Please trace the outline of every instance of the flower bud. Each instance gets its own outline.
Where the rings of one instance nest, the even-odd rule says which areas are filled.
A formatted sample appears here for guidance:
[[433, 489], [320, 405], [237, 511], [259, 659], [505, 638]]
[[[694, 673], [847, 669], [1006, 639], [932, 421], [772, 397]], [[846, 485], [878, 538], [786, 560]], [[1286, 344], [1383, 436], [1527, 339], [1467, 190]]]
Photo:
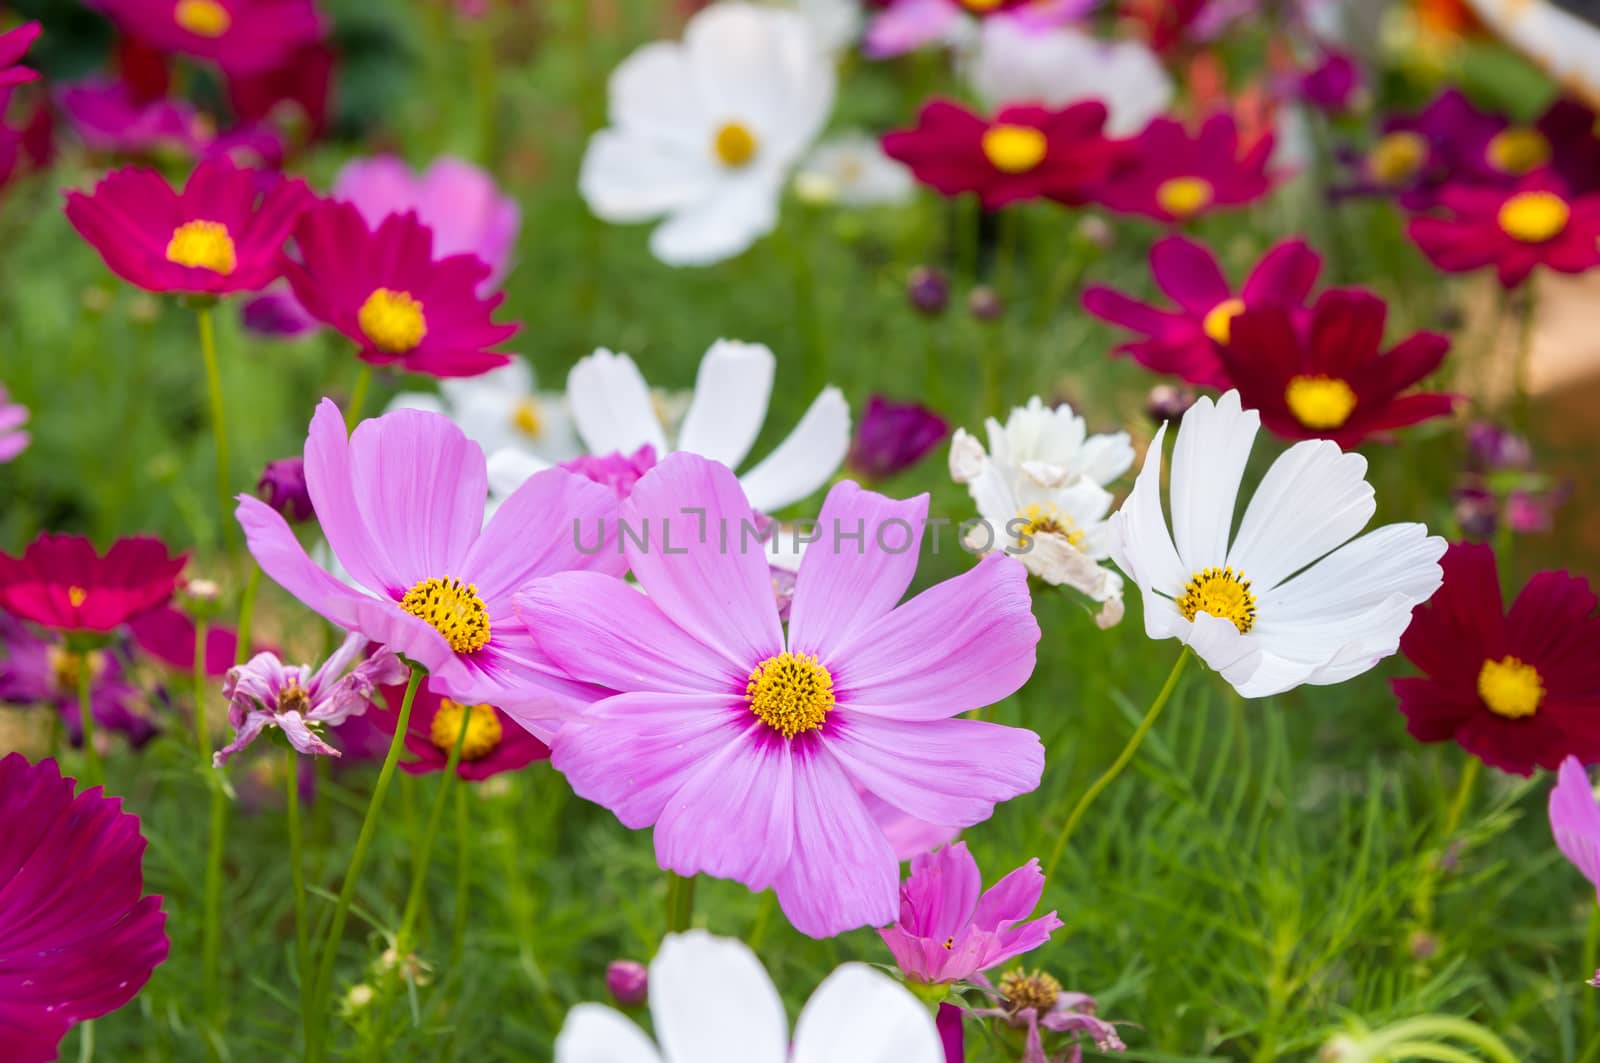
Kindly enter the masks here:
[[970, 292], [968, 298], [968, 309], [972, 316], [981, 321], [995, 321], [1002, 317], [1005, 311], [1005, 303], [997, 291], [991, 287], [979, 286]]
[[607, 990], [620, 1007], [636, 1007], [645, 1003], [648, 993], [648, 971], [642, 963], [630, 960], [616, 960], [607, 965], [605, 979]]
[[299, 457], [290, 457], [269, 462], [265, 467], [257, 483], [257, 494], [272, 507], [292, 521], [303, 522], [315, 515], [306, 482], [303, 459]]
[[913, 308], [928, 316], [937, 316], [946, 309], [949, 299], [949, 284], [942, 273], [930, 267], [920, 266], [911, 271], [907, 284], [907, 296]]

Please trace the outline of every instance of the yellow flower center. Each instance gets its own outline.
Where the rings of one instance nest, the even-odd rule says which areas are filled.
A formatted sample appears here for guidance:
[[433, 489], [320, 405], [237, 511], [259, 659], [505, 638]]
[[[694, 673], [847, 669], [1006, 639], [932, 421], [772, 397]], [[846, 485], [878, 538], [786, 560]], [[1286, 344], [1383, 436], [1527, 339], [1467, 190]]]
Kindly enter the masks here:
[[307, 691], [296, 681], [292, 681], [279, 692], [277, 703], [277, 711], [281, 713], [294, 711], [303, 715], [311, 708], [311, 700]]
[[1026, 173], [1036, 168], [1045, 158], [1048, 148], [1047, 139], [1041, 130], [1027, 126], [1000, 124], [987, 129], [982, 137], [981, 146], [986, 157], [997, 170], [1010, 174]]
[[418, 347], [428, 332], [423, 304], [407, 293], [380, 287], [370, 295], [359, 310], [358, 322], [363, 332], [378, 350], [388, 354], [401, 355], [408, 354]]
[[1001, 7], [1005, 0], [961, 0], [962, 5], [971, 11], [982, 14], [991, 12]]
[[215, 0], [178, 0], [173, 15], [175, 22], [183, 29], [198, 36], [216, 38], [223, 36], [231, 27], [232, 18], [227, 9]]
[[1413, 131], [1394, 131], [1380, 138], [1368, 156], [1368, 169], [1373, 178], [1386, 185], [1398, 185], [1414, 177], [1422, 167], [1429, 154], [1429, 144], [1422, 135]]
[[[461, 741], [461, 761], [474, 761], [485, 757], [497, 747], [503, 736], [503, 729], [495, 710], [487, 704], [464, 706], [448, 698], [443, 698], [431, 724], [430, 739], [434, 746], [448, 755], [455, 747], [459, 737]], [[466, 732], [462, 737], [463, 716], [466, 717]]]
[[1285, 391], [1285, 400], [1291, 412], [1302, 425], [1313, 430], [1335, 429], [1345, 425], [1357, 404], [1357, 395], [1345, 380], [1321, 375], [1297, 375], [1290, 380]]
[[1061, 536], [1072, 546], [1077, 547], [1086, 535], [1063, 509], [1052, 503], [1030, 503], [1019, 511], [1016, 519], [1025, 522], [1018, 531], [1018, 538], [1052, 534]]
[[78, 608], [82, 606], [87, 599], [88, 593], [86, 589], [80, 586], [73, 585], [68, 588], [67, 595], [70, 605], [74, 608]]
[[832, 676], [813, 655], [795, 654], [786, 651], [759, 663], [748, 677], [746, 692], [751, 711], [774, 730], [791, 739], [797, 734], [820, 729], [828, 712], [835, 704]]
[[1156, 189], [1156, 199], [1162, 209], [1177, 218], [1184, 219], [1191, 217], [1209, 206], [1214, 198], [1214, 187], [1205, 179], [1194, 177], [1179, 177], [1166, 180]]
[[1479, 696], [1491, 711], [1503, 717], [1513, 719], [1532, 715], [1537, 711], [1545, 692], [1540, 675], [1535, 668], [1516, 657], [1508, 655], [1499, 660], [1486, 660], [1482, 665], [1477, 682]]
[[759, 141], [754, 132], [741, 122], [731, 121], [722, 125], [717, 131], [713, 140], [713, 152], [724, 166], [731, 168], [740, 168], [750, 163], [759, 150]]
[[1206, 314], [1202, 325], [1204, 333], [1215, 342], [1221, 345], [1227, 345], [1231, 340], [1231, 327], [1233, 319], [1245, 311], [1246, 307], [1242, 300], [1237, 298], [1230, 298], [1215, 306]]
[[518, 403], [513, 411], [511, 420], [514, 428], [521, 433], [533, 439], [539, 439], [543, 434], [544, 427], [537, 402], [531, 398], [525, 398]]
[[1513, 176], [1523, 176], [1546, 164], [1551, 159], [1552, 149], [1546, 137], [1536, 129], [1525, 127], [1511, 127], [1493, 137], [1486, 148], [1486, 158], [1495, 169]]
[[1062, 989], [1061, 984], [1049, 974], [1037, 969], [1030, 973], [1018, 968], [1002, 976], [998, 989], [1014, 1013], [1031, 1007], [1041, 1014], [1048, 1011], [1056, 1004]]
[[1513, 195], [1500, 208], [1497, 220], [1502, 231], [1517, 240], [1528, 243], [1543, 243], [1560, 234], [1567, 226], [1572, 211], [1566, 201], [1554, 193], [1546, 191], [1529, 191]]
[[490, 640], [491, 630], [486, 607], [474, 584], [464, 584], [458, 580], [448, 576], [422, 580], [412, 587], [401, 600], [400, 605], [403, 610], [425, 621], [445, 638], [456, 653], [469, 653], [482, 649]]
[[1256, 599], [1251, 590], [1251, 583], [1229, 567], [1219, 568], [1211, 567], [1195, 573], [1185, 587], [1183, 595], [1176, 600], [1176, 604], [1185, 619], [1193, 621], [1199, 612], [1232, 622], [1241, 634], [1247, 634], [1253, 627], [1256, 617]]
[[236, 247], [226, 227], [220, 223], [203, 220], [192, 220], [176, 228], [166, 249], [166, 257], [169, 262], [187, 267], [206, 269], [224, 276], [232, 275], [237, 266]]
[[54, 688], [61, 693], [76, 692], [83, 677], [83, 669], [87, 667], [90, 680], [94, 680], [104, 671], [106, 664], [105, 654], [101, 651], [91, 651], [86, 654], [73, 651], [60, 646], [50, 646], [47, 652], [47, 665]]

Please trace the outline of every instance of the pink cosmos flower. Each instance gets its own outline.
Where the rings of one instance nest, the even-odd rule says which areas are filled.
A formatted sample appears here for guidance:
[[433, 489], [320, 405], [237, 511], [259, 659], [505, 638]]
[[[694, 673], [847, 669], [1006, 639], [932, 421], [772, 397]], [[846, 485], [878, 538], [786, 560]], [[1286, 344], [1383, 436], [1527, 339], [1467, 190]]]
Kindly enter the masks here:
[[515, 335], [519, 326], [495, 324], [490, 318], [504, 298], [501, 293], [485, 299], [478, 293], [491, 268], [474, 254], [435, 258], [433, 232], [412, 213], [388, 216], [374, 228], [365, 221], [356, 206], [324, 200], [305, 211], [294, 231], [301, 261], [282, 257], [282, 268], [300, 304], [314, 318], [342, 332], [359, 345], [362, 360], [440, 377], [473, 376], [510, 363], [511, 357], [487, 350]]
[[38, 80], [39, 74], [30, 68], [19, 65], [27, 52], [43, 31], [39, 22], [26, 23], [0, 35], [0, 95], [15, 86]]
[[218, 295], [262, 289], [281, 274], [281, 247], [310, 198], [309, 188], [299, 180], [276, 179], [262, 195], [260, 173], [240, 167], [224, 156], [201, 161], [179, 194], [154, 170], [133, 168], [119, 170], [104, 178], [90, 195], [75, 191], [67, 193], [66, 215], [83, 238], [95, 247], [113, 273], [147, 291]]
[[[631, 534], [621, 537], [634, 575], [648, 596], [617, 578], [574, 572], [535, 581], [515, 596], [517, 615], [543, 650], [574, 679], [619, 691], [568, 722], [553, 740], [553, 762], [579, 795], [612, 809], [628, 828], [655, 827], [656, 858], [665, 869], [731, 878], [755, 890], [774, 889], [783, 911], [800, 932], [820, 938], [894, 920], [899, 862], [857, 789], [932, 822], [968, 827], [991, 816], [995, 804], [1037, 787], [1043, 764], [1043, 749], [1033, 733], [957, 716], [1010, 695], [1032, 674], [1038, 637], [1022, 564], [998, 555], [898, 606], [915, 573], [928, 496], [897, 502], [845, 482], [831, 489], [819, 518], [826, 539], [810, 544], [799, 566], [787, 637], [780, 623], [767, 560], [753, 534], [755, 519], [732, 471], [700, 456], [677, 452], [643, 477], [621, 509]], [[631, 533], [648, 528], [647, 543]]]
[[163, 97], [143, 99], [126, 80], [93, 76], [61, 85], [54, 95], [67, 121], [83, 145], [93, 153], [146, 156], [168, 153], [191, 157], [200, 153], [203, 145], [203, 121], [193, 105], [184, 100]]
[[1191, 134], [1179, 120], [1157, 117], [1127, 147], [1122, 161], [1096, 190], [1096, 200], [1115, 212], [1145, 216], [1165, 223], [1180, 223], [1226, 208], [1246, 206], [1266, 196], [1277, 179], [1268, 169], [1276, 140], [1270, 132], [1249, 145], [1241, 143], [1238, 123], [1231, 114], [1217, 113], [1207, 119], [1197, 134]]
[[1569, 755], [1560, 764], [1557, 783], [1549, 796], [1549, 818], [1557, 846], [1565, 857], [1600, 891], [1600, 810], [1586, 770], [1577, 757]]
[[229, 74], [251, 74], [278, 66], [302, 45], [321, 39], [327, 28], [313, 0], [89, 0], [89, 5], [100, 10], [125, 33], [161, 51], [211, 60]]
[[1062, 923], [1053, 911], [1027, 922], [1042, 894], [1045, 880], [1036, 858], [1009, 874], [981, 895], [981, 873], [963, 841], [930, 853], [917, 856], [900, 891], [900, 916], [895, 926], [878, 931], [904, 974], [914, 981], [933, 984], [971, 981], [976, 975], [1041, 946]]
[[[341, 413], [332, 401], [324, 398], [313, 417], [304, 453], [307, 486], [331, 550], [355, 585], [344, 583], [311, 561], [280, 513], [253, 496], [240, 495], [237, 513], [251, 551], [263, 571], [311, 609], [428, 669], [432, 689], [463, 701], [503, 704], [501, 695], [514, 690], [520, 699], [544, 698], [555, 716], [562, 706], [593, 700], [594, 690], [571, 683], [542, 658], [531, 635], [513, 620], [511, 593], [534, 578], [575, 569], [620, 574], [626, 566], [614, 543], [617, 501], [613, 491], [564, 470], [550, 469], [535, 475], [504, 502], [486, 527], [483, 520], [487, 493], [485, 460], [481, 449], [444, 416], [404, 409], [361, 423], [347, 440]], [[579, 531], [598, 524], [607, 530], [602, 542], [579, 541]]]
[[1492, 265], [1502, 286], [1509, 289], [1520, 285], [1540, 266], [1564, 273], [1579, 274], [1600, 265], [1600, 193], [1571, 198], [1560, 181], [1545, 173], [1536, 173], [1512, 188], [1449, 186], [1440, 191], [1439, 200], [1447, 215], [1414, 217], [1408, 225], [1407, 234], [1436, 267], [1447, 272], [1469, 272]]
[[1156, 284], [1178, 307], [1173, 311], [1138, 301], [1125, 294], [1103, 286], [1090, 287], [1083, 295], [1083, 305], [1092, 315], [1143, 335], [1116, 348], [1153, 371], [1172, 374], [1196, 386], [1226, 388], [1232, 385], [1219, 351], [1230, 340], [1232, 321], [1247, 309], [1277, 309], [1299, 315], [1320, 271], [1321, 259], [1301, 238], [1281, 242], [1266, 253], [1237, 290], [1231, 286], [1210, 249], [1182, 236], [1171, 236], [1155, 243], [1150, 254], [1150, 269]]
[[23, 452], [30, 443], [30, 434], [23, 429], [29, 418], [29, 411], [25, 406], [9, 401], [5, 388], [0, 384], [0, 463], [10, 462]]
[[274, 654], [266, 651], [227, 671], [222, 693], [229, 703], [229, 721], [237, 733], [233, 741], [213, 755], [214, 767], [222, 767], [234, 755], [251, 745], [265, 728], [278, 727], [295, 750], [309, 755], [341, 756], [340, 751], [323, 740], [322, 732], [366, 711], [376, 687], [405, 679], [408, 669], [392, 652], [381, 649], [366, 660], [367, 637], [352, 631], [338, 650], [313, 672], [308, 665], [288, 666]]
[[143, 894], [142, 860], [146, 846], [137, 817], [122, 810], [120, 799], [107, 798], [98, 787], [75, 795], [76, 780], [63, 777], [54, 759], [31, 764], [19, 753], [0, 758], [0, 823], [6, 824], [0, 847], [0, 985], [0, 1040], [9, 1063], [49, 1063], [57, 1058], [60, 1041], [74, 1024], [109, 1014], [132, 1000], [169, 953], [161, 896]]
[[612, 490], [619, 500], [626, 498], [638, 482], [658, 462], [654, 445], [645, 443], [630, 455], [615, 451], [608, 455], [581, 455], [561, 463], [559, 467], [583, 476]]
[[874, 17], [865, 35], [864, 50], [869, 57], [877, 59], [890, 58], [934, 44], [954, 44], [973, 31], [980, 17], [1008, 18], [1030, 30], [1045, 30], [1078, 20], [1094, 8], [1099, 0], [891, 0]]

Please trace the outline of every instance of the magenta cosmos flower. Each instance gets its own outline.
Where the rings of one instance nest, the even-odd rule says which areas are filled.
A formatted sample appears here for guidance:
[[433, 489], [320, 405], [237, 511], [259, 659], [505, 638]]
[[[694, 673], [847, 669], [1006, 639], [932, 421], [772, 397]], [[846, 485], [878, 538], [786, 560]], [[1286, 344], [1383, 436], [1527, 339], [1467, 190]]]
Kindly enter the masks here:
[[[429, 774], [444, 771], [459, 738], [462, 746], [456, 772], [462, 780], [479, 781], [504, 772], [515, 771], [550, 756], [549, 746], [520, 726], [504, 711], [485, 703], [465, 705], [435, 693], [425, 683], [417, 692], [404, 744], [412, 759], [400, 761], [401, 768], [411, 774]], [[393, 735], [405, 689], [400, 686], [387, 687], [382, 693], [391, 711], [376, 710], [367, 717], [386, 734]], [[465, 715], [466, 734], [460, 734]]]
[[1034, 105], [1007, 105], [991, 120], [946, 100], [933, 100], [920, 110], [915, 128], [886, 133], [881, 141], [885, 154], [909, 167], [918, 181], [947, 196], [976, 193], [986, 209], [997, 209], [1014, 202], [1045, 198], [1076, 206], [1086, 201], [1090, 188], [1107, 177], [1122, 148], [1103, 134], [1107, 113], [1104, 104], [1090, 100], [1056, 110]]
[[1568, 756], [1560, 763], [1557, 782], [1549, 797], [1549, 818], [1556, 843], [1563, 855], [1600, 891], [1600, 810], [1587, 772], [1578, 757]]
[[45, 534], [40, 535], [18, 559], [0, 552], [0, 607], [15, 616], [60, 631], [110, 632], [138, 615], [164, 604], [172, 595], [188, 555], [170, 556], [164, 543], [151, 537], [120, 538], [105, 555], [100, 555], [89, 540], [80, 536]]
[[1451, 414], [1458, 397], [1452, 394], [1411, 390], [1440, 367], [1451, 345], [1447, 336], [1431, 332], [1417, 332], [1385, 351], [1383, 345], [1388, 306], [1381, 298], [1360, 289], [1330, 289], [1319, 296], [1308, 322], [1298, 322], [1286, 309], [1250, 309], [1234, 322], [1231, 341], [1221, 352], [1223, 362], [1245, 408], [1260, 410], [1262, 424], [1279, 437], [1290, 440], [1325, 438], [1350, 451], [1372, 437]]
[[89, 0], [89, 5], [103, 12], [122, 32], [162, 52], [183, 54], [213, 61], [228, 74], [256, 73], [277, 67], [302, 45], [321, 39], [326, 28], [313, 0]]
[[1408, 225], [1408, 235], [1436, 267], [1447, 272], [1468, 272], [1493, 265], [1503, 288], [1520, 286], [1538, 266], [1573, 275], [1600, 266], [1600, 195], [1570, 198], [1559, 181], [1541, 172], [1508, 189], [1459, 185], [1445, 188], [1438, 197], [1447, 215], [1414, 217]]
[[277, 179], [263, 195], [261, 173], [240, 167], [224, 156], [201, 161], [179, 194], [154, 170], [131, 168], [116, 171], [102, 180], [91, 195], [75, 191], [67, 193], [66, 215], [82, 237], [98, 251], [110, 269], [125, 280], [148, 291], [214, 295], [259, 290], [281, 275], [281, 248], [311, 196], [300, 180]]
[[485, 527], [486, 465], [482, 450], [444, 416], [404, 409], [361, 423], [347, 440], [339, 408], [324, 398], [312, 419], [304, 454], [307, 486], [328, 545], [355, 585], [340, 581], [310, 559], [281, 515], [259, 499], [241, 494], [237, 512], [251, 552], [267, 574], [310, 608], [341, 627], [358, 632], [428, 670], [433, 689], [465, 701], [502, 703], [499, 696], [514, 690], [522, 701], [540, 696], [557, 701], [572, 694], [591, 701], [594, 692], [571, 683], [543, 661], [530, 634], [514, 621], [511, 593], [534, 578], [574, 569], [620, 574], [626, 566], [614, 543], [579, 541], [579, 531], [602, 527], [614, 538], [618, 500], [612, 490], [558, 468], [537, 473], [506, 499]]
[[10, 1063], [46, 1063], [57, 1058], [59, 1043], [71, 1026], [112, 1012], [132, 1000], [167, 956], [169, 947], [161, 896], [143, 894], [142, 860], [146, 846], [137, 817], [122, 811], [121, 800], [105, 797], [98, 787], [74, 796], [75, 780], [63, 777], [54, 759], [33, 764], [14, 752], [0, 760], [0, 822], [7, 826], [0, 838], [0, 1002], [0, 1039]]
[[971, 981], [977, 974], [1044, 945], [1053, 931], [1063, 925], [1054, 912], [1029, 920], [1042, 895], [1045, 879], [1035, 858], [983, 892], [979, 870], [963, 841], [913, 859], [910, 873], [900, 888], [900, 916], [895, 926], [878, 931], [903, 972], [911, 980], [933, 984]]
[[786, 638], [751, 508], [729, 469], [694, 454], [677, 453], [657, 464], [622, 505], [622, 521], [653, 538], [622, 537], [633, 574], [647, 594], [616, 578], [574, 572], [534, 582], [516, 596], [518, 615], [545, 652], [573, 678], [621, 692], [594, 704], [555, 735], [552, 762], [579, 795], [612, 809], [630, 829], [654, 825], [657, 861], [674, 872], [732, 878], [757, 891], [771, 888], [795, 928], [817, 938], [895, 919], [899, 862], [857, 788], [925, 821], [966, 827], [990, 817], [996, 803], [1036, 788], [1043, 766], [1043, 749], [1034, 733], [957, 716], [1011, 695], [1032, 674], [1039, 631], [1031, 610], [1024, 567], [999, 555], [897, 607], [914, 575], [929, 498], [895, 501], [843, 482], [830, 490], [818, 521], [825, 538], [810, 545], [800, 565]]
[[39, 76], [37, 72], [19, 64], [43, 30], [39, 22], [29, 22], [0, 35], [0, 94], [15, 86], [35, 81]]
[[481, 297], [477, 292], [491, 268], [475, 255], [465, 254], [435, 259], [433, 233], [412, 213], [389, 216], [373, 229], [354, 205], [325, 200], [306, 210], [294, 232], [301, 260], [283, 259], [282, 268], [298, 301], [312, 317], [340, 331], [359, 345], [361, 359], [376, 365], [398, 365], [408, 371], [442, 377], [473, 376], [510, 363], [511, 357], [487, 349], [512, 337], [519, 327], [494, 323], [490, 318], [504, 296]]
[[1275, 142], [1270, 132], [1248, 145], [1242, 145], [1234, 116], [1221, 112], [1207, 119], [1197, 134], [1191, 134], [1179, 120], [1158, 117], [1129, 144], [1122, 161], [1095, 191], [1095, 199], [1113, 211], [1144, 216], [1167, 223], [1182, 223], [1224, 208], [1246, 206], [1267, 195], [1275, 181], [1268, 169]]
[[1254, 266], [1239, 289], [1232, 288], [1213, 253], [1203, 245], [1178, 235], [1156, 242], [1150, 253], [1150, 271], [1157, 286], [1177, 305], [1175, 311], [1147, 304], [1108, 287], [1092, 286], [1083, 294], [1083, 305], [1092, 315], [1140, 334], [1143, 338], [1127, 342], [1115, 349], [1155, 372], [1172, 374], [1198, 386], [1225, 389], [1232, 385], [1219, 353], [1230, 340], [1233, 320], [1247, 309], [1278, 309], [1292, 314], [1300, 312], [1320, 272], [1321, 258], [1302, 239], [1287, 240], [1275, 246]]
[[392, 653], [382, 649], [366, 658], [367, 637], [352, 631], [335, 653], [313, 672], [309, 666], [288, 666], [274, 654], [266, 651], [227, 671], [222, 694], [229, 703], [229, 721], [236, 731], [234, 740], [214, 755], [213, 765], [220, 768], [235, 754], [250, 746], [266, 728], [277, 727], [296, 751], [312, 755], [341, 756], [340, 751], [324, 741], [324, 732], [365, 711], [377, 686], [397, 682], [407, 675], [407, 667]]

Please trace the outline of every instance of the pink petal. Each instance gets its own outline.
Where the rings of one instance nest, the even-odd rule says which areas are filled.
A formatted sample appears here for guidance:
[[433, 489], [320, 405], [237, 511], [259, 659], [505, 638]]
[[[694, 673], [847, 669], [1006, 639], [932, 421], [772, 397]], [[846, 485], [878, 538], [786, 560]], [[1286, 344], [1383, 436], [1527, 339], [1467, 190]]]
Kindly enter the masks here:
[[463, 562], [463, 572], [476, 584], [492, 616], [498, 617], [510, 610], [512, 593], [533, 579], [561, 572], [593, 570], [619, 576], [626, 572], [626, 561], [615, 541], [615, 528], [619, 507], [616, 492], [592, 480], [556, 467], [531, 476], [500, 506]]
[[324, 398], [318, 405], [311, 422], [304, 451], [306, 483], [319, 524], [335, 556], [357, 583], [397, 599], [409, 588], [388, 554], [373, 539], [366, 520], [358, 507], [350, 467], [349, 445], [343, 415], [331, 399]]
[[795, 800], [792, 746], [753, 717], [745, 732], [698, 766], [680, 790], [668, 801], [656, 824], [654, 839], [659, 865], [682, 875], [703, 873], [740, 882], [756, 892], [770, 887], [792, 857]]
[[969, 920], [982, 892], [982, 883], [979, 868], [964, 842], [957, 842], [934, 852], [920, 855], [912, 861], [909, 875], [901, 888], [900, 924], [920, 936], [942, 941], [957, 934]]
[[1032, 674], [1040, 631], [1032, 615], [1025, 568], [1014, 559], [993, 553], [966, 573], [936, 585], [902, 605], [837, 650], [837, 667], [831, 662], [840, 708], [904, 720], [937, 720], [992, 704], [1014, 693]]
[[1568, 756], [1562, 761], [1558, 774], [1558, 782], [1552, 790], [1549, 801], [1549, 816], [1557, 846], [1566, 858], [1600, 891], [1600, 809], [1597, 805], [1587, 772], [1576, 757]]

